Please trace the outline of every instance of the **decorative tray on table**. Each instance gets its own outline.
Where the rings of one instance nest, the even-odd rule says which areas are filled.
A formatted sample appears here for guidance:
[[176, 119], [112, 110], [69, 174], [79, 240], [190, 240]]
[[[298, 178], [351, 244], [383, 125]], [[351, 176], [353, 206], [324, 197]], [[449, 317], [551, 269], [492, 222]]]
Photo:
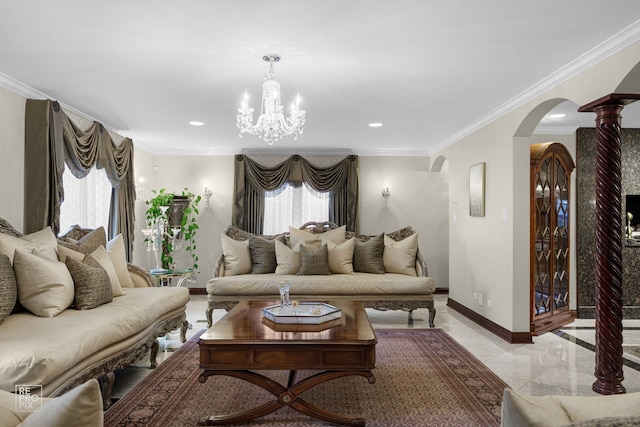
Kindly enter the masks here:
[[278, 305], [270, 306], [263, 308], [263, 316], [269, 320], [277, 324], [308, 324], [315, 325], [341, 318], [341, 310], [334, 306], [325, 303], [313, 302], [300, 302], [295, 305], [291, 304], [284, 307]]

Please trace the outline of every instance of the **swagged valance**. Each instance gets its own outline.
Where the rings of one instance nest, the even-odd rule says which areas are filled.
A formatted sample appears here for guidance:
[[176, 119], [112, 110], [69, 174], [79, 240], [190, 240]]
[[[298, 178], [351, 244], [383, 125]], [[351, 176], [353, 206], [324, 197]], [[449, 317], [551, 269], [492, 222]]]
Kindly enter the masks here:
[[133, 166], [134, 143], [128, 137], [119, 144], [115, 143], [102, 124], [95, 122], [84, 132], [71, 121], [56, 101], [27, 99], [25, 125], [25, 233], [34, 232], [50, 226], [57, 235], [60, 227], [60, 205], [64, 199], [62, 180], [65, 164], [77, 178], [84, 178], [93, 167], [104, 168], [113, 188], [111, 198], [108, 229], [108, 234], [111, 238], [121, 233], [126, 243], [127, 256], [130, 260], [134, 229], [135, 184]]
[[295, 155], [272, 168], [263, 166], [244, 155], [237, 155], [235, 159], [234, 177], [235, 181], [234, 200], [232, 210], [232, 225], [252, 233], [262, 234], [264, 221], [264, 192], [276, 190], [287, 182], [297, 185], [305, 182], [318, 192], [330, 192], [329, 220], [339, 225], [345, 225], [347, 230], [358, 232], [358, 196], [359, 192], [358, 171], [358, 156], [350, 155], [335, 165], [323, 168], [315, 166], [303, 157]]

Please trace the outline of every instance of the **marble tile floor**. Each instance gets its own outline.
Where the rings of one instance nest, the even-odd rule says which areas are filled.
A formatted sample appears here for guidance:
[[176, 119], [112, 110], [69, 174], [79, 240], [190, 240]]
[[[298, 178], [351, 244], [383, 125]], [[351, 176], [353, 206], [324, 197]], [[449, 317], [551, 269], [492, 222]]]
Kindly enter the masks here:
[[[534, 337], [534, 344], [510, 344], [479, 326], [446, 305], [447, 295], [435, 295], [436, 327], [443, 329], [500, 377], [511, 387], [521, 392], [534, 395], [556, 394], [567, 395], [598, 395], [591, 390], [594, 381], [595, 355], [593, 348], [595, 341], [594, 320], [579, 319], [561, 330]], [[640, 320], [624, 320], [624, 386], [628, 392], [640, 392]], [[414, 326], [408, 326], [406, 313], [398, 311], [384, 312], [366, 309], [374, 328], [428, 328], [428, 311], [424, 309], [414, 311]], [[122, 396], [150, 372], [148, 358], [117, 374], [113, 397], [117, 399]], [[193, 295], [187, 307], [187, 318], [191, 326], [187, 338], [200, 330], [206, 328], [205, 311], [207, 303], [206, 296]], [[174, 332], [165, 338], [161, 338], [158, 359], [159, 364], [173, 353], [180, 345], [178, 332]], [[214, 323], [225, 314], [225, 310], [214, 310]]]

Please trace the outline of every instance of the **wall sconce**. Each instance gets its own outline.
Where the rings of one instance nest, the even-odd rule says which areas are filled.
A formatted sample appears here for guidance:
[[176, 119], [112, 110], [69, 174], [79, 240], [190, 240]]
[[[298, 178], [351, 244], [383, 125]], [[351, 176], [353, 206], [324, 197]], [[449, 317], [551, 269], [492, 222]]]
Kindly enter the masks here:
[[209, 201], [212, 195], [212, 192], [210, 188], [206, 187], [204, 189], [204, 196], [203, 194], [205, 201], [205, 208], [208, 208], [210, 205]]
[[145, 182], [145, 178], [141, 176], [141, 177], [138, 178], [139, 184], [135, 189], [136, 191], [136, 200], [140, 200], [144, 199], [145, 193], [145, 185], [144, 187]]
[[382, 197], [384, 198], [384, 202], [386, 208], [387, 207], [389, 202], [390, 194], [389, 188], [387, 185], [382, 191]]

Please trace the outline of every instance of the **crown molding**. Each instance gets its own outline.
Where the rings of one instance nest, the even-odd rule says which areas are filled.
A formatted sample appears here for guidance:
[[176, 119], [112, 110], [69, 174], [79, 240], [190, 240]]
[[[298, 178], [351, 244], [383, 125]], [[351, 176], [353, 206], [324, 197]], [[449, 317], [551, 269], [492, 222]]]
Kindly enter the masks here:
[[429, 153], [428, 150], [358, 150], [354, 150], [354, 154], [365, 157], [365, 156], [374, 157], [429, 157]]
[[[41, 100], [50, 99], [54, 99], [54, 98], [15, 79], [0, 72], [0, 86], [18, 95], [28, 99], [36, 99]], [[65, 110], [92, 122], [100, 122], [106, 130], [122, 136], [121, 131], [103, 122], [58, 100], [59, 103], [63, 110]]]
[[630, 45], [640, 40], [640, 20], [638, 20], [560, 69], [496, 108], [445, 140], [433, 147], [432, 153], [437, 152], [460, 140], [510, 112], [514, 110], [573, 77]]
[[232, 156], [240, 154], [259, 156], [288, 156], [297, 154], [304, 156], [345, 156], [354, 154], [365, 157], [429, 157], [428, 151], [414, 150], [362, 150], [340, 149], [315, 149], [305, 148], [297, 149], [289, 147], [280, 149], [276, 148], [272, 149], [212, 149], [208, 148], [196, 149], [192, 149], [187, 153], [183, 150], [176, 149], [164, 150], [160, 150], [139, 140], [135, 140], [135, 147], [155, 156]]
[[49, 97], [45, 94], [20, 82], [9, 76], [2, 73], [0, 73], [0, 86], [10, 91], [11, 92], [26, 98], [39, 99], [48, 99]]

